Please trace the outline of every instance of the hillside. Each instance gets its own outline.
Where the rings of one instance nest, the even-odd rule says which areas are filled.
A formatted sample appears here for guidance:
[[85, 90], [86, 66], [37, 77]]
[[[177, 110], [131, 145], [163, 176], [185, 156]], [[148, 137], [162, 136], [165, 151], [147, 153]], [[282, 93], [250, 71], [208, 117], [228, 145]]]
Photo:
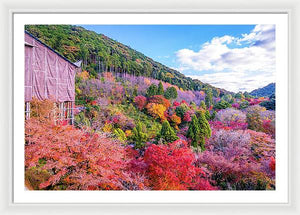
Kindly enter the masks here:
[[83, 68], [87, 70], [95, 76], [100, 72], [114, 72], [131, 74], [137, 76], [144, 76], [164, 81], [177, 86], [185, 90], [194, 90], [198, 91], [202, 89], [212, 88], [214, 94], [228, 94], [229, 92], [223, 89], [219, 89], [195, 79], [189, 78], [177, 71], [159, 63], [137, 51], [102, 34], [98, 34], [78, 26], [66, 25], [27, 25], [24, 29], [41, 40], [70, 60], [72, 61], [83, 60]]
[[275, 83], [271, 83], [266, 86], [258, 89], [256, 89], [251, 92], [250, 91], [250, 95], [258, 97], [268, 97], [275, 93]]
[[[25, 154], [24, 158], [25, 184], [29, 190], [97, 190], [101, 191], [118, 190], [264, 190], [276, 190], [276, 132], [275, 95], [269, 98], [263, 97], [255, 98], [247, 93], [225, 94], [213, 87], [188, 78], [181, 74], [124, 45], [106, 37], [76, 26], [26, 26], [26, 29], [72, 61], [83, 59], [83, 71], [75, 74], [74, 98], [71, 110], [69, 105], [58, 100], [33, 98], [29, 103], [30, 111], [24, 113], [25, 117]], [[32, 65], [44, 62], [44, 57], [37, 57]], [[35, 47], [32, 52], [37, 56], [41, 53]], [[36, 86], [43, 86], [36, 77]], [[29, 55], [25, 55], [25, 62], [30, 59]], [[25, 74], [27, 77], [30, 69], [25, 69]], [[38, 78], [39, 71], [33, 70]], [[57, 72], [60, 65], [56, 63]]]

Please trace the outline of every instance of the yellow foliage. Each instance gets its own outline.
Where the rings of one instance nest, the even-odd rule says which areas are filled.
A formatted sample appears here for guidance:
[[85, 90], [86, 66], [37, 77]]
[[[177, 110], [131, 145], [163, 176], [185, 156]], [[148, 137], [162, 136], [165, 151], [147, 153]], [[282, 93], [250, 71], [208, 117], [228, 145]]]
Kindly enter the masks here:
[[33, 118], [34, 118], [40, 121], [46, 121], [50, 120], [51, 121], [56, 117], [59, 112], [58, 108], [56, 105], [54, 99], [40, 100], [34, 97], [30, 103], [30, 108], [31, 112], [30, 117]]
[[154, 117], [155, 118], [161, 118], [159, 119], [163, 120], [165, 119], [164, 112], [166, 111], [166, 107], [164, 105], [155, 103], [148, 103], [146, 107], [150, 115]]
[[76, 94], [81, 94], [83, 92], [76, 86], [75, 85], [75, 90]]
[[173, 78], [174, 78], [174, 75], [168, 72], [167, 74], [166, 72], [166, 77]]
[[126, 130], [125, 133], [126, 137], [128, 137], [132, 135], [132, 131], [130, 130]]
[[112, 132], [112, 127], [113, 129], [112, 124], [105, 123], [104, 127], [102, 128], [103, 132]]
[[181, 122], [181, 118], [175, 114], [174, 113], [171, 117], [171, 121], [177, 125], [179, 125]]
[[82, 72], [79, 74], [79, 78], [80, 76], [83, 80], [87, 80], [89, 78], [89, 74], [86, 70]]

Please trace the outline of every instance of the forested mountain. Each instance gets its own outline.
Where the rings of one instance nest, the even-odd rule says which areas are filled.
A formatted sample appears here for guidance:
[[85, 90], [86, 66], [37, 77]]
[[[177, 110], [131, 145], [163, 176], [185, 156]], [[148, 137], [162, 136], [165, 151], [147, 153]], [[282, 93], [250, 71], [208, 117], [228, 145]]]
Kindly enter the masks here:
[[90, 31], [78, 26], [68, 25], [27, 25], [24, 29], [60, 53], [71, 61], [83, 60], [83, 68], [89, 71], [89, 73], [95, 76], [100, 72], [111, 72], [126, 73], [138, 76], [150, 77], [170, 83], [179, 87], [185, 90], [197, 90], [211, 88], [216, 97], [219, 93], [224, 94], [230, 93], [223, 89], [219, 89], [198, 80], [195, 80], [185, 76], [177, 71], [159, 63], [137, 51], [102, 34], [97, 34], [96, 32]]
[[275, 83], [271, 83], [266, 86], [258, 89], [252, 90], [254, 91], [250, 92], [250, 95], [258, 97], [268, 97], [272, 95], [273, 94], [275, 94]]

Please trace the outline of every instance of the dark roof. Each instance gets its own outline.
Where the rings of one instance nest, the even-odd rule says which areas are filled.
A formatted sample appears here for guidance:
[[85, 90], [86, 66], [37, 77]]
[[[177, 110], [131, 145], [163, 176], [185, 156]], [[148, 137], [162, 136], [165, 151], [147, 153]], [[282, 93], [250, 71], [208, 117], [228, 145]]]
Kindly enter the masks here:
[[78, 68], [81, 67], [76, 64], [72, 62], [65, 57], [55, 50], [53, 49], [49, 46], [40, 40], [36, 37], [31, 34], [25, 30], [26, 35], [27, 34], [42, 44], [46, 46], [46, 47], [54, 52], [65, 60], [73, 65]]

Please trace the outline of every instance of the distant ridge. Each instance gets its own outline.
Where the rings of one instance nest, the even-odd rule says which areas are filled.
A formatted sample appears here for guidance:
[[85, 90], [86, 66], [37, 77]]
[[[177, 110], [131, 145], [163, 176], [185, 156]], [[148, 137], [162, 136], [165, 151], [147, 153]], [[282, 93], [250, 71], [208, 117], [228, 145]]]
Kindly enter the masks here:
[[254, 90], [249, 93], [250, 95], [258, 97], [269, 97], [273, 94], [275, 94], [275, 83], [271, 83], [267, 85], [267, 86], [260, 88]]

